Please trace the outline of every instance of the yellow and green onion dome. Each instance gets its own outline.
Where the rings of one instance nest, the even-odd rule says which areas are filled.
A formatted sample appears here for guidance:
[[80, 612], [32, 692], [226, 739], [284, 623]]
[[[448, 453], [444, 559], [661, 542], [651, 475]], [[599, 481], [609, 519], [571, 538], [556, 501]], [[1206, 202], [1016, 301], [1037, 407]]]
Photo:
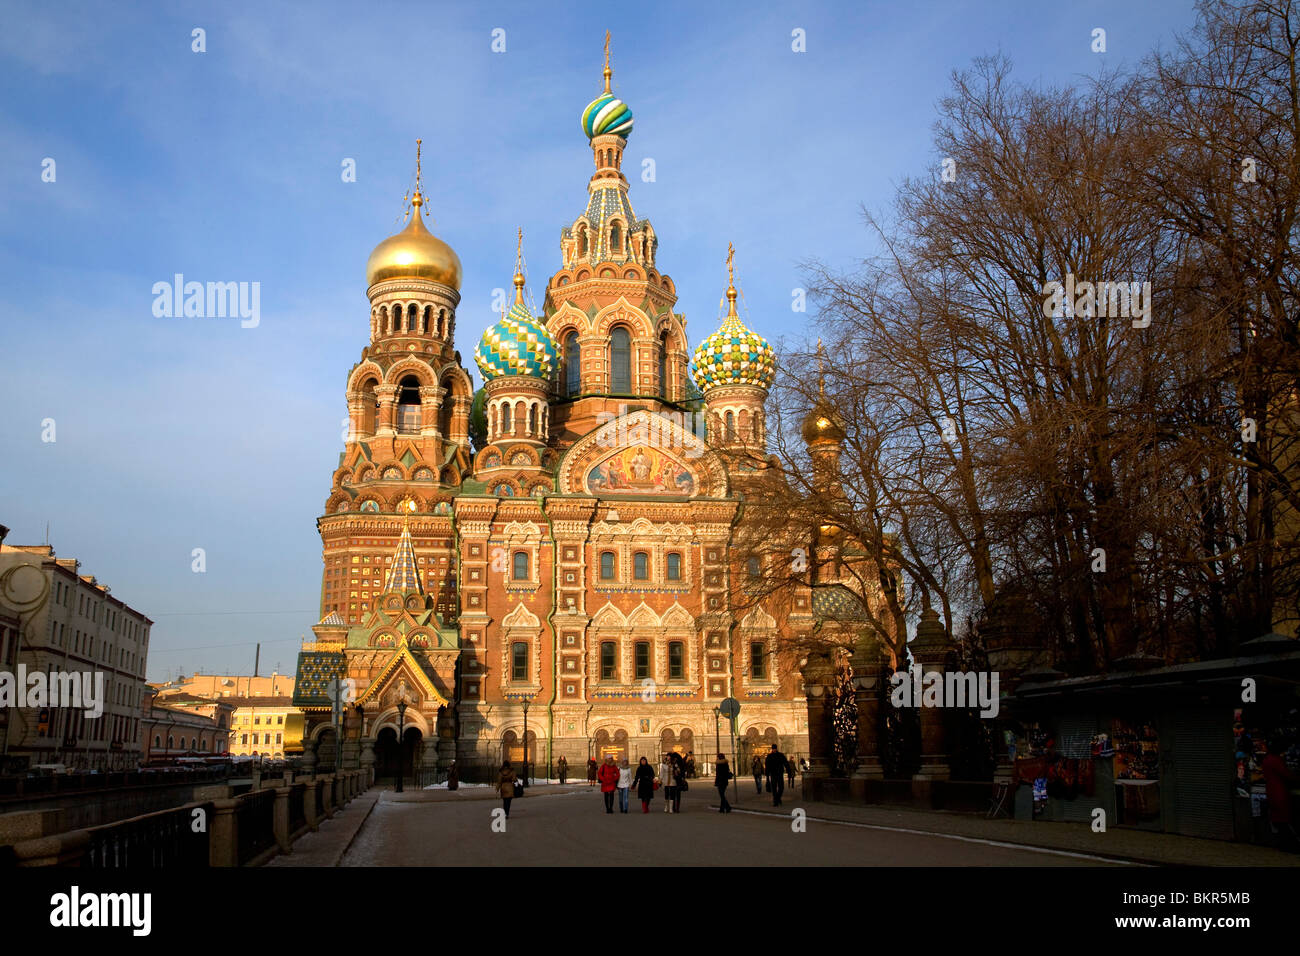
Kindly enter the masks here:
[[547, 379], [558, 366], [558, 353], [550, 334], [529, 312], [522, 300], [521, 290], [512, 309], [483, 334], [473, 356], [486, 382], [501, 376], [516, 375]]
[[730, 313], [717, 332], [705, 339], [694, 351], [694, 380], [702, 393], [712, 388], [727, 385], [748, 385], [769, 388], [775, 376], [775, 354], [765, 338], [745, 327], [736, 314], [733, 297]]
[[614, 134], [627, 138], [633, 126], [633, 117], [630, 108], [610, 92], [605, 92], [590, 103], [582, 113], [581, 122], [583, 130], [589, 139], [599, 135]]

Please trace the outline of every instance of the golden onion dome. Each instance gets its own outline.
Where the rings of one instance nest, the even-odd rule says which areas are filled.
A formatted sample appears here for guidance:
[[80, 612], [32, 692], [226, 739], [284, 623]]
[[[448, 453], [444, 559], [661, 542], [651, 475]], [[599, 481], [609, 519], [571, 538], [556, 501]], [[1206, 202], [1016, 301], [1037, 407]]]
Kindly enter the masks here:
[[842, 442], [846, 436], [839, 414], [823, 395], [804, 419], [802, 426], [802, 436], [808, 444], [819, 441], [829, 441]]
[[404, 229], [379, 243], [372, 252], [367, 263], [367, 287], [386, 280], [396, 278], [420, 278], [443, 284], [459, 291], [462, 278], [462, 266], [457, 254], [450, 246], [429, 232], [422, 221], [421, 208], [424, 200], [418, 189], [414, 195], [411, 217]]

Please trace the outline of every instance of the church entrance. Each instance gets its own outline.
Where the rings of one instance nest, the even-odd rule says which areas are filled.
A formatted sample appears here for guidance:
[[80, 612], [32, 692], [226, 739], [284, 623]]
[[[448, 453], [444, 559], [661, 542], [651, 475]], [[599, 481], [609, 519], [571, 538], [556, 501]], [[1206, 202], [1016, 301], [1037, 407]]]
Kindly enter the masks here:
[[414, 778], [414, 772], [417, 766], [417, 758], [423, 741], [421, 731], [414, 727], [406, 727], [401, 748], [398, 747], [396, 730], [392, 727], [384, 727], [377, 736], [374, 744], [376, 779], [395, 780], [400, 766], [406, 781], [411, 782]]

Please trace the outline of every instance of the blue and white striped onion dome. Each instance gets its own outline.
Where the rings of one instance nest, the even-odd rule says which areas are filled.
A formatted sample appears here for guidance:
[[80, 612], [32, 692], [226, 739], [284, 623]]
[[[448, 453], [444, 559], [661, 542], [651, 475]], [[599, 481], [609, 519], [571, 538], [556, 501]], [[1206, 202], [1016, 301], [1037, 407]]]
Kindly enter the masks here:
[[719, 330], [704, 340], [694, 351], [694, 380], [701, 392], [723, 385], [750, 385], [769, 388], [775, 377], [775, 354], [765, 338], [745, 327], [734, 313], [728, 315]]
[[589, 104], [583, 112], [581, 119], [582, 129], [589, 139], [606, 134], [615, 134], [626, 138], [633, 127], [633, 117], [630, 108], [622, 101], [614, 97], [612, 93], [603, 93]]
[[516, 302], [509, 312], [483, 333], [474, 355], [475, 360], [486, 381], [505, 375], [520, 375], [547, 379], [558, 365], [558, 352], [548, 332], [530, 313], [522, 302]]

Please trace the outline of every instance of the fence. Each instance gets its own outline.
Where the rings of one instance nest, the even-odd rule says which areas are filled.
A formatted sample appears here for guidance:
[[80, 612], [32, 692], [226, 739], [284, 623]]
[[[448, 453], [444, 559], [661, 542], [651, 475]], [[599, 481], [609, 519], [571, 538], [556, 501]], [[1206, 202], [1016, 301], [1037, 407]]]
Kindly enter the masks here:
[[[290, 853], [293, 841], [312, 829], [373, 783], [367, 771], [355, 770], [297, 780], [287, 776], [280, 786], [254, 790], [233, 797], [192, 803], [86, 829], [28, 839], [0, 849], [0, 868], [19, 866], [77, 866], [96, 869], [121, 868], [179, 868], [259, 865], [278, 853]], [[195, 820], [203, 820], [204, 826], [195, 828]]]

